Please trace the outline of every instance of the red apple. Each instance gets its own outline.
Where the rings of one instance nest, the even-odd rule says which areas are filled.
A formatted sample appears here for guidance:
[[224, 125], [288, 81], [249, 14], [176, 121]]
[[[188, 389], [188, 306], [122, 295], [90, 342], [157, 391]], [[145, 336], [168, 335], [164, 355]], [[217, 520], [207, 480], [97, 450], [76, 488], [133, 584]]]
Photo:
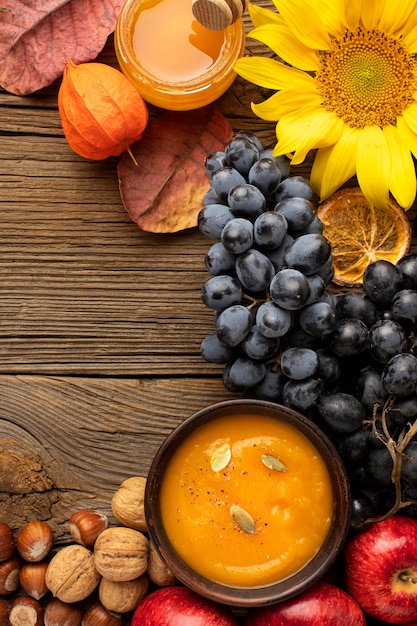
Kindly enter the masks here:
[[278, 604], [262, 607], [249, 609], [244, 622], [245, 626], [324, 626], [342, 626], [366, 626], [365, 616], [356, 602], [343, 590], [329, 583], [320, 581], [306, 591], [295, 597]]
[[386, 623], [402, 624], [416, 620], [417, 614], [417, 521], [406, 516], [394, 515], [388, 519], [374, 524], [368, 528], [347, 540], [344, 552], [344, 562], [345, 582], [348, 591], [367, 614]]
[[134, 612], [130, 626], [237, 626], [237, 621], [228, 607], [213, 602], [201, 596], [188, 588], [179, 586], [171, 586], [156, 590], [144, 599]]

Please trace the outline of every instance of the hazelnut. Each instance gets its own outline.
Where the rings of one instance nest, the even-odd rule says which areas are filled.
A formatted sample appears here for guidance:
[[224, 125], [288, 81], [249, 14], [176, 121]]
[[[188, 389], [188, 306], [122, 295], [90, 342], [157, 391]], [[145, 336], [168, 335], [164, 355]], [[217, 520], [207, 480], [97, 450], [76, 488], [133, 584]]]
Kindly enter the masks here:
[[144, 509], [144, 499], [146, 483], [146, 478], [138, 476], [134, 476], [123, 481], [118, 489], [113, 495], [111, 502], [112, 511], [114, 516], [120, 524], [144, 532], [147, 530]]
[[72, 514], [69, 520], [70, 528], [70, 532], [74, 541], [87, 547], [92, 548], [99, 534], [108, 527], [108, 522], [107, 516], [91, 509], [83, 509]]
[[44, 562], [27, 563], [22, 566], [19, 577], [21, 588], [30, 596], [38, 600], [42, 598], [48, 591], [45, 580], [46, 571], [48, 566], [48, 562], [42, 561]]
[[10, 558], [13, 554], [15, 546], [13, 532], [9, 525], [0, 521], [0, 562], [4, 561]]
[[9, 617], [10, 607], [8, 602], [4, 599], [0, 599], [0, 626], [9, 626], [10, 622], [9, 621]]
[[10, 609], [9, 620], [11, 626], [43, 626], [43, 610], [38, 601], [33, 598], [25, 596], [17, 598], [12, 602]]
[[73, 604], [63, 602], [57, 598], [53, 598], [48, 604], [45, 609], [44, 616], [44, 626], [80, 626], [82, 620], [83, 612], [81, 608]]
[[101, 575], [114, 581], [128, 581], [139, 577], [146, 571], [148, 563], [148, 539], [140, 532], [130, 528], [118, 527], [113, 527], [105, 530], [101, 533], [96, 541], [94, 548], [94, 557], [95, 567]]
[[48, 555], [52, 548], [53, 544], [53, 533], [51, 528], [46, 522], [35, 520], [25, 525], [17, 536], [16, 543], [18, 552], [23, 559], [30, 562], [37, 562], [42, 560]]
[[178, 582], [176, 578], [169, 569], [165, 562], [160, 555], [152, 541], [149, 542], [149, 560], [147, 573], [151, 581], [155, 584], [161, 587], [166, 586], [174, 585]]
[[19, 577], [21, 564], [17, 556], [13, 556], [7, 560], [0, 563], [0, 595], [8, 595], [14, 592], [18, 589], [19, 585]]
[[72, 544], [61, 549], [54, 555], [49, 564], [46, 573], [46, 585], [53, 595], [63, 601], [68, 603], [81, 601], [93, 592], [99, 584], [100, 576], [94, 565], [94, 554], [87, 548], [78, 544]]
[[100, 582], [99, 587], [99, 598], [104, 607], [108, 610], [120, 613], [125, 613], [134, 610], [145, 597], [149, 588], [149, 580], [146, 574], [143, 575], [131, 581], [118, 582], [107, 579], [103, 577]]
[[121, 626], [123, 622], [121, 615], [114, 614], [108, 611], [99, 603], [95, 603], [86, 610], [82, 619], [81, 626]]

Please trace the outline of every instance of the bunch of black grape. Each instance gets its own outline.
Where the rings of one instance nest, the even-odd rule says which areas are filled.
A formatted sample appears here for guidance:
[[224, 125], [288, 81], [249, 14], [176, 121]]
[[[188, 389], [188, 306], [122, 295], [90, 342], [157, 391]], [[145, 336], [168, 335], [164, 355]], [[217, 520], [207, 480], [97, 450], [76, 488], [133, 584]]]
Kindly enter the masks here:
[[[206, 253], [205, 264], [211, 276], [202, 287], [202, 302], [214, 311], [214, 332], [202, 341], [201, 354], [206, 361], [224, 365], [223, 380], [226, 390], [280, 403], [309, 415], [333, 438], [347, 467], [354, 492], [353, 525], [359, 526], [363, 519], [400, 505], [398, 486], [401, 482], [401, 503], [405, 489], [407, 499], [416, 503], [403, 509], [417, 516], [417, 443], [412, 426], [417, 430], [417, 344], [415, 337], [417, 326], [417, 256], [409, 255], [395, 265], [386, 261], [371, 262], [365, 271], [362, 289], [337, 294], [330, 286], [333, 276], [331, 249], [315, 211], [311, 186], [304, 177], [290, 176], [287, 158], [274, 156], [252, 132], [235, 134], [223, 151], [207, 156], [205, 167], [211, 184], [198, 219], [200, 231], [215, 241]], [[392, 483], [393, 469], [398, 473], [397, 486]]]

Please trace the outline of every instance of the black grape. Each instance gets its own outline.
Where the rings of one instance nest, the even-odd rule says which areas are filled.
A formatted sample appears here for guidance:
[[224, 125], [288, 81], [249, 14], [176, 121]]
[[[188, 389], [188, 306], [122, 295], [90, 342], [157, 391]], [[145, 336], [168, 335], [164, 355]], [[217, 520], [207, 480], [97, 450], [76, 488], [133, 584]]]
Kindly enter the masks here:
[[308, 180], [301, 176], [292, 176], [286, 178], [279, 185], [275, 195], [276, 202], [289, 198], [298, 197], [310, 200], [313, 198], [313, 190]]
[[401, 278], [405, 288], [412, 289], [417, 289], [417, 254], [410, 254], [403, 257], [398, 261], [396, 265], [401, 275]]
[[257, 360], [262, 359], [269, 359], [278, 353], [280, 342], [278, 338], [269, 338], [262, 334], [256, 325], [253, 325], [241, 343], [241, 347], [243, 351], [249, 358]]
[[227, 200], [229, 193], [234, 186], [241, 184], [245, 184], [246, 180], [242, 174], [232, 167], [226, 166], [220, 168], [213, 173], [211, 180], [211, 185], [214, 190], [222, 200]]
[[308, 280], [304, 274], [296, 269], [283, 269], [276, 273], [272, 279], [269, 287], [272, 300], [282, 308], [290, 310], [299, 310], [305, 305], [310, 295], [310, 288]]
[[353, 318], [362, 321], [366, 326], [370, 327], [377, 321], [378, 315], [378, 311], [376, 306], [369, 298], [366, 294], [362, 292], [350, 291], [336, 298], [336, 310], [339, 318]]
[[307, 275], [318, 273], [318, 271], [329, 258], [331, 253], [330, 245], [327, 239], [321, 235], [317, 234], [309, 234], [296, 237], [287, 250], [285, 256], [285, 260], [289, 268], [297, 269]]
[[221, 242], [226, 249], [227, 250], [232, 253], [237, 254], [241, 253], [249, 249], [253, 243], [253, 225], [250, 220], [243, 218], [233, 218], [226, 223], [221, 234]]
[[384, 405], [386, 399], [388, 395], [382, 382], [382, 371], [373, 365], [369, 365], [360, 370], [356, 379], [354, 390], [355, 395], [372, 416], [376, 404], [381, 409]]
[[273, 159], [267, 158], [262, 158], [254, 162], [248, 173], [248, 179], [249, 183], [257, 187], [264, 195], [267, 198], [273, 194], [277, 189], [281, 181], [281, 171], [278, 164]]
[[201, 293], [201, 299], [206, 306], [214, 310], [220, 310], [228, 307], [241, 301], [243, 293], [242, 287], [237, 279], [228, 275], [219, 275], [210, 279], [203, 285]]
[[417, 358], [411, 354], [407, 353], [403, 353], [394, 356], [389, 360], [384, 369], [382, 375], [382, 382], [387, 392], [395, 397], [404, 397], [415, 393], [417, 385]]
[[285, 384], [283, 390], [283, 400], [285, 405], [293, 409], [300, 411], [304, 411], [316, 405], [320, 396], [322, 388], [321, 381], [314, 378], [308, 378], [310, 379], [296, 380], [288, 380]]
[[246, 177], [251, 167], [259, 158], [259, 150], [254, 141], [247, 136], [242, 134], [234, 137], [226, 144], [225, 151], [225, 157], [228, 166], [237, 170], [241, 175]]
[[317, 407], [321, 416], [330, 428], [337, 432], [349, 433], [359, 429], [365, 417], [365, 411], [363, 406], [357, 398], [350, 394], [342, 392], [323, 394], [318, 401]]
[[221, 364], [225, 364], [233, 358], [234, 350], [220, 341], [216, 333], [212, 333], [203, 339], [200, 346], [200, 352], [202, 357], [209, 363]]
[[208, 272], [214, 276], [222, 274], [226, 274], [234, 269], [235, 263], [235, 255], [226, 249], [221, 242], [216, 242], [211, 246], [206, 255], [205, 260], [205, 265]]
[[288, 231], [288, 224], [286, 219], [280, 214], [270, 211], [266, 211], [257, 217], [254, 224], [254, 239], [256, 244], [261, 247], [268, 249], [278, 248], [284, 240]]
[[260, 331], [267, 337], [282, 337], [288, 333], [292, 323], [292, 313], [288, 310], [281, 307], [272, 301], [268, 301], [260, 305], [256, 313], [256, 323]]
[[204, 207], [200, 212], [198, 216], [198, 226], [200, 231], [207, 236], [213, 239], [220, 239], [222, 231], [227, 222], [235, 217], [228, 206], [216, 203], [214, 204], [210, 204]]
[[417, 290], [403, 289], [395, 294], [391, 302], [391, 312], [393, 320], [406, 327], [407, 328], [411, 328], [417, 326]]
[[252, 324], [252, 316], [249, 310], [244, 306], [240, 304], [235, 304], [221, 311], [216, 321], [216, 332], [219, 340], [227, 346], [234, 347], [241, 343], [250, 331]]
[[228, 195], [228, 202], [231, 212], [237, 217], [245, 217], [249, 219], [255, 219], [265, 211], [266, 205], [266, 200], [261, 191], [255, 186], [248, 184], [238, 184], [231, 189]]
[[206, 157], [205, 162], [205, 168], [208, 178], [211, 179], [214, 173], [219, 169], [227, 165], [226, 156], [225, 151], [218, 151], [213, 153]]
[[274, 211], [286, 218], [291, 231], [301, 231], [310, 225], [313, 221], [315, 217], [315, 212], [312, 203], [304, 198], [297, 197], [293, 198], [288, 198], [279, 202], [275, 207]]
[[330, 350], [339, 357], [343, 357], [356, 356], [362, 353], [367, 348], [368, 342], [368, 330], [365, 324], [359, 320], [348, 318], [337, 321], [334, 330], [330, 333], [327, 345]]
[[267, 256], [255, 248], [251, 248], [238, 256], [235, 264], [236, 274], [240, 282], [246, 290], [257, 292], [266, 289], [269, 285], [274, 275], [275, 270], [273, 264]]
[[402, 287], [402, 278], [399, 269], [393, 264], [388, 261], [382, 260], [371, 262], [366, 268], [363, 277], [363, 288], [369, 299], [378, 306], [389, 306], [392, 298]]
[[369, 348], [371, 353], [375, 360], [381, 363], [387, 363], [394, 355], [401, 353], [406, 352], [408, 344], [407, 336], [401, 325], [394, 321], [389, 319], [384, 319], [375, 323], [369, 330]]
[[335, 308], [331, 305], [325, 302], [317, 302], [304, 307], [300, 313], [299, 318], [299, 323], [305, 332], [318, 337], [323, 337], [331, 333], [335, 328], [338, 321], [337, 318]]
[[283, 372], [286, 376], [292, 379], [299, 380], [309, 378], [315, 375], [319, 367], [319, 358], [316, 352], [308, 348], [293, 347], [282, 351], [280, 364]]

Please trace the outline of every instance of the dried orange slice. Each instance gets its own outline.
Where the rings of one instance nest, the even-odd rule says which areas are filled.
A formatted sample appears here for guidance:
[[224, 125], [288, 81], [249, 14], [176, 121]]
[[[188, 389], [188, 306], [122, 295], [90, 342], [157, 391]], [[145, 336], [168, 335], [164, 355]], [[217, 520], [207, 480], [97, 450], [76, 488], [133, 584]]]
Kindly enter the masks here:
[[369, 263], [382, 259], [395, 263], [407, 253], [411, 242], [412, 232], [410, 223], [403, 209], [391, 199], [386, 209], [378, 209], [367, 200], [358, 187], [343, 189], [334, 193], [318, 207], [317, 214], [323, 224], [323, 235], [329, 240], [332, 249], [333, 265], [335, 274], [333, 280], [337, 284], [349, 287], [361, 285], [364, 271]]

